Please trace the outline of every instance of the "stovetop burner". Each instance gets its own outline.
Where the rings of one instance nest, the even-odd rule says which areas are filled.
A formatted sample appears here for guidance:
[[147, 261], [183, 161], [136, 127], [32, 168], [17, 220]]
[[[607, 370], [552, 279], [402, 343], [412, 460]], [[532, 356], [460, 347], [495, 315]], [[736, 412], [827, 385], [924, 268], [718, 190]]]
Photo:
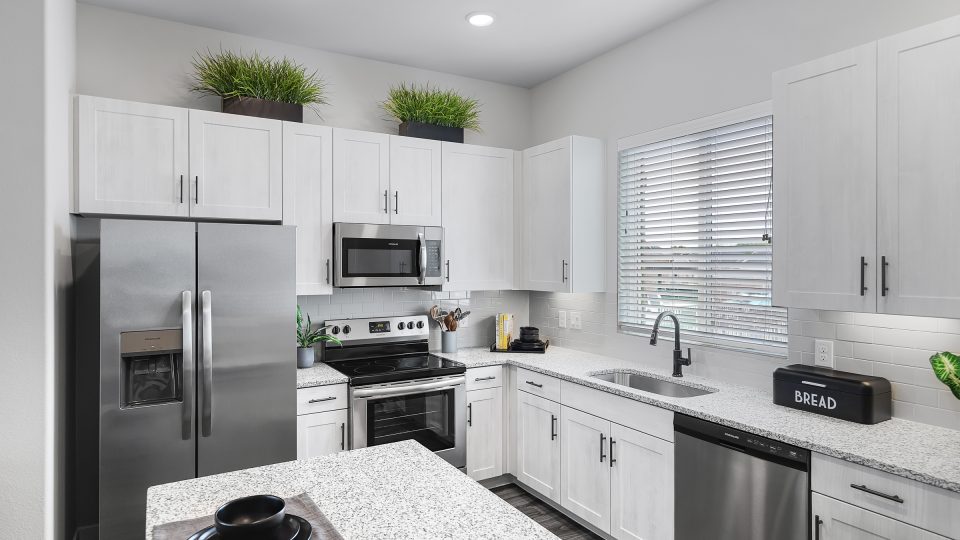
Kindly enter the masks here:
[[357, 359], [330, 361], [327, 364], [350, 378], [350, 385], [356, 386], [443, 376], [464, 373], [466, 369], [464, 365], [432, 354], [411, 354], [377, 358]]

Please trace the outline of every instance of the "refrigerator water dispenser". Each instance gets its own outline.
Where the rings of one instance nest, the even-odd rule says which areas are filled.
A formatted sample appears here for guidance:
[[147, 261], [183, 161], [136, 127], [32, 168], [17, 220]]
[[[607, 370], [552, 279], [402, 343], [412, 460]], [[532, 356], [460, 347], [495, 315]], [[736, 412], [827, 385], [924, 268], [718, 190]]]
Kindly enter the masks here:
[[122, 378], [121, 407], [125, 408], [182, 401], [182, 332], [179, 328], [168, 330], [148, 330], [124, 332], [120, 334], [120, 345]]

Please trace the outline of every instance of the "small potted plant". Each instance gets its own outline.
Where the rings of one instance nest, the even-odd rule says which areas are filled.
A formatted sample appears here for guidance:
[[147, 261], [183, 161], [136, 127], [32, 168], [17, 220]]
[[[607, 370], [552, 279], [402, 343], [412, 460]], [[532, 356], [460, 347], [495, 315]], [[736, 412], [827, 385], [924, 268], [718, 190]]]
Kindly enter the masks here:
[[454, 91], [432, 88], [428, 85], [421, 86], [401, 84], [390, 89], [388, 99], [382, 103], [383, 109], [393, 117], [400, 121], [399, 135], [462, 143], [464, 139], [464, 129], [480, 132], [479, 121], [479, 104], [477, 100], [464, 97]]
[[297, 323], [297, 366], [301, 369], [312, 367], [315, 360], [315, 353], [313, 345], [320, 342], [331, 342], [339, 345], [342, 343], [336, 337], [322, 333], [326, 327], [322, 327], [315, 329], [312, 328], [312, 322], [308, 314], [305, 325], [300, 307], [298, 304], [296, 317]]
[[193, 91], [207, 95], [219, 96], [222, 100], [222, 112], [298, 122], [302, 122], [304, 105], [313, 108], [326, 103], [325, 83], [315, 72], [308, 74], [303, 66], [285, 58], [279, 60], [269, 57], [263, 57], [256, 53], [251, 56], [244, 56], [228, 51], [213, 52], [209, 51], [205, 53], [197, 53], [192, 63], [195, 71]]

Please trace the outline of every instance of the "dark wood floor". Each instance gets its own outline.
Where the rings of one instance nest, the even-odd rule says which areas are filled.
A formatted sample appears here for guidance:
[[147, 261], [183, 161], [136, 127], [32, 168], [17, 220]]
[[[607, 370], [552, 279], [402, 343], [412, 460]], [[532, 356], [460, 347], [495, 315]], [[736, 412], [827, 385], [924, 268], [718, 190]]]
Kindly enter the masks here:
[[585, 529], [575, 522], [515, 485], [511, 484], [490, 490], [511, 505], [563, 540], [592, 540], [601, 538]]

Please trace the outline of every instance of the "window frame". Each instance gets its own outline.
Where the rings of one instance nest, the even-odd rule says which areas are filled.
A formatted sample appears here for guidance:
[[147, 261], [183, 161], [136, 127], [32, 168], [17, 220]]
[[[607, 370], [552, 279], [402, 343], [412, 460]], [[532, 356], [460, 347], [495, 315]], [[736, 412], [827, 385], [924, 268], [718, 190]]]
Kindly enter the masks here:
[[[621, 295], [620, 285], [621, 281], [619, 214], [621, 177], [619, 171], [619, 156], [622, 151], [724, 127], [735, 124], [773, 115], [772, 102], [768, 100], [743, 107], [700, 118], [621, 138], [617, 142], [617, 193], [616, 198], [617, 214], [616, 255], [617, 278], [616, 283], [617, 307], [617, 332], [626, 335], [648, 337], [652, 327], [623, 324], [620, 319]], [[786, 359], [788, 355], [788, 340], [779, 345], [743, 342], [717, 337], [698, 335], [690, 339], [684, 339], [685, 344], [731, 351], [738, 351]], [[660, 330], [664, 337], [674, 334], [671, 325]], [[772, 282], [773, 276], [771, 270], [771, 306], [772, 304]], [[772, 207], [771, 209], [770, 226], [772, 231]], [[773, 173], [771, 168], [771, 184]]]

